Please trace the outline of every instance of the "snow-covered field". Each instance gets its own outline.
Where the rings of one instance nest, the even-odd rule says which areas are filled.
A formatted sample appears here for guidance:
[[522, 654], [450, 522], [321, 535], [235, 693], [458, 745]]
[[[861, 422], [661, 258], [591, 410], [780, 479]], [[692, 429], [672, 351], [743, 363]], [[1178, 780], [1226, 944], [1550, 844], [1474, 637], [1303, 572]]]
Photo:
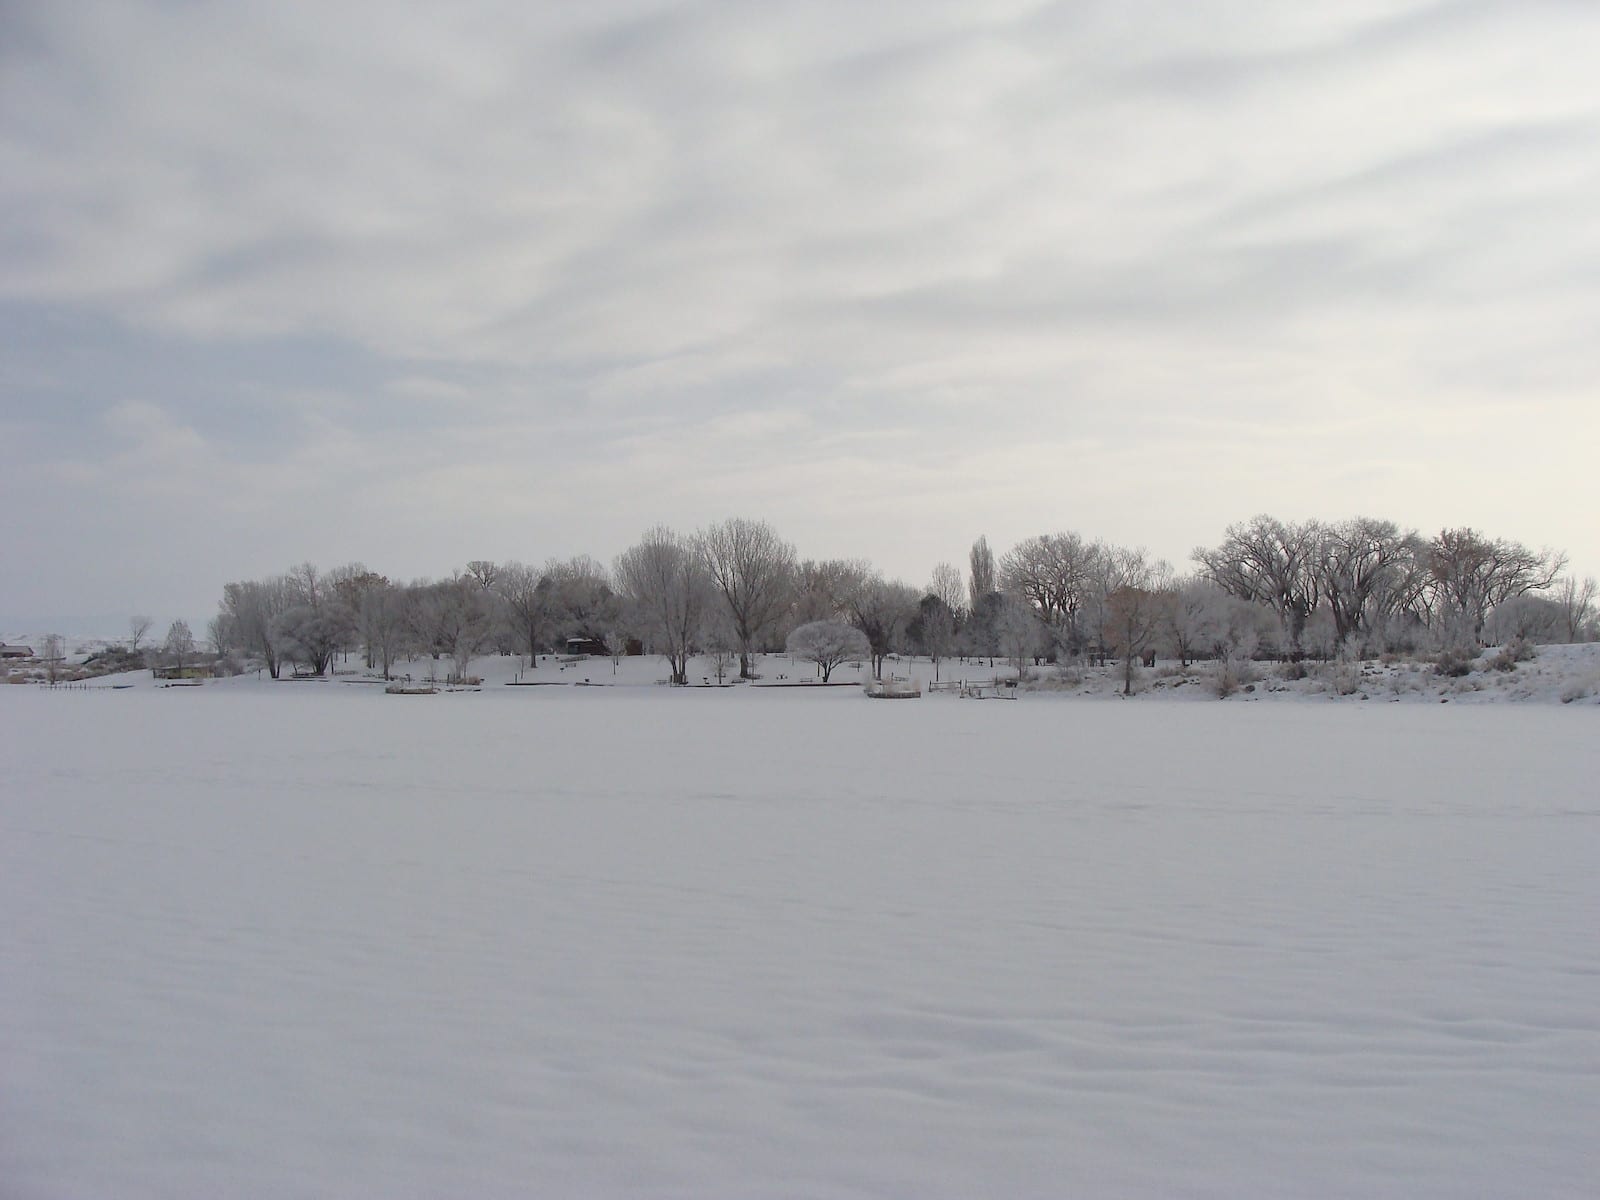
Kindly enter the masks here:
[[375, 687], [237, 681], [197, 688], [61, 692], [0, 688], [0, 1196], [41, 1197], [1594, 1196], [1600, 1171], [1600, 745], [1593, 706], [1093, 703], [1030, 695], [1014, 703], [873, 703], [854, 691], [489, 688], [477, 693], [391, 698]]
[[[1600, 705], [1600, 642], [1537, 646], [1532, 658], [1514, 661], [1498, 647], [1483, 648], [1464, 676], [1441, 675], [1431, 654], [1352, 662], [1308, 660], [1298, 665], [1262, 661], [1243, 664], [1229, 699], [1241, 703], [1294, 701], [1508, 703], [1525, 702]], [[492, 690], [514, 680], [526, 683], [638, 687], [666, 681], [665, 660], [653, 655], [626, 657], [615, 664], [603, 657], [573, 661], [546, 654], [530, 669], [525, 658], [492, 654], [473, 659], [467, 672]], [[1134, 697], [1167, 700], [1217, 700], [1222, 664], [1204, 659], [1181, 667], [1176, 660], [1162, 659], [1155, 668], [1135, 667]], [[1064, 665], [1027, 666], [1023, 690], [1068, 696], [1122, 699], [1125, 681], [1120, 664], [1102, 666]], [[946, 659], [936, 666], [929, 659], [889, 656], [890, 672], [924, 687], [934, 681], [1016, 679], [1015, 667], [1002, 658]], [[111, 676], [78, 670], [96, 653], [116, 645], [115, 640], [80, 638], [71, 640], [62, 678], [88, 673], [84, 686], [149, 688], [162, 685], [146, 670]], [[756, 666], [764, 685], [816, 681], [816, 667], [782, 654], [763, 655]], [[450, 660], [424, 658], [399, 662], [394, 671], [418, 683], [434, 678], [442, 683], [453, 670]], [[44, 683], [48, 667], [36, 659], [0, 665], [0, 684]], [[336, 674], [319, 682], [366, 685], [377, 681], [376, 674], [364, 670], [357, 654], [335, 664]], [[689, 661], [688, 680], [695, 686], [720, 683], [714, 659], [696, 656]], [[869, 663], [845, 663], [833, 671], [833, 681], [861, 683], [869, 677]], [[254, 670], [243, 677], [208, 681], [207, 687], [249, 688], [259, 681]], [[734, 684], [738, 663], [725, 664], [723, 681]], [[45, 639], [12, 637], [9, 641], [35, 645]]]

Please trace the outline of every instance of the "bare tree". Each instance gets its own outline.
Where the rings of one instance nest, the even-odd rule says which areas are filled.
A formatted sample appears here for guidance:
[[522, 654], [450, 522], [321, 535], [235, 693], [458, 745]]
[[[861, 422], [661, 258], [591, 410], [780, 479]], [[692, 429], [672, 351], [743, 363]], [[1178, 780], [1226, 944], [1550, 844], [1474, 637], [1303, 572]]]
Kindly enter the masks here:
[[555, 581], [547, 568], [511, 561], [502, 565], [496, 576], [495, 588], [505, 604], [507, 617], [517, 633], [516, 643], [527, 654], [530, 667], [535, 667], [539, 650], [548, 636], [547, 630], [554, 624], [557, 604]]
[[1377, 575], [1377, 579], [1368, 596], [1361, 620], [1361, 628], [1369, 644], [1379, 650], [1393, 649], [1408, 631], [1425, 627], [1428, 607], [1427, 594], [1430, 576], [1428, 542], [1417, 534], [1408, 532], [1403, 546]]
[[[448, 652], [448, 635], [443, 615], [449, 601], [436, 598], [435, 593], [442, 585], [432, 579], [416, 579], [404, 589], [406, 604], [407, 637], [415, 651], [426, 654], [434, 661]], [[434, 672], [434, 668], [430, 668], [430, 678]]]
[[1509, 598], [1491, 610], [1484, 627], [1484, 638], [1490, 644], [1502, 644], [1518, 638], [1541, 646], [1566, 642], [1567, 623], [1561, 606], [1557, 600], [1542, 596], [1527, 594]]
[[681, 685], [687, 683], [687, 662], [712, 586], [697, 546], [663, 525], [649, 529], [640, 541], [617, 558], [614, 574], [619, 588], [632, 604], [652, 649], [667, 658], [672, 682]]
[[959, 568], [947, 562], [940, 562], [934, 567], [927, 590], [927, 594], [937, 597], [951, 613], [957, 624], [968, 601], [965, 585]]
[[386, 581], [382, 584], [365, 589], [361, 594], [358, 615], [359, 631], [368, 650], [369, 661], [374, 668], [380, 669], [385, 680], [391, 679], [394, 662], [405, 652], [411, 627], [409, 620], [410, 603], [405, 590]]
[[369, 590], [386, 586], [388, 582], [385, 577], [369, 570], [360, 562], [352, 562], [329, 570], [323, 577], [323, 586], [330, 602], [341, 607], [347, 619], [346, 641], [338, 648], [343, 651], [360, 644], [365, 647], [365, 666], [370, 670], [377, 666], [376, 656], [366, 633], [362, 620], [363, 600]]
[[1044, 650], [1047, 640], [1047, 631], [1030, 604], [1019, 596], [1003, 593], [994, 624], [996, 641], [1003, 656], [1012, 662], [1018, 679], [1022, 679], [1028, 660]]
[[220, 609], [232, 646], [263, 661], [274, 679], [279, 677], [280, 657], [271, 635], [272, 619], [296, 602], [298, 593], [287, 577], [281, 576], [258, 581], [245, 581], [226, 584]]
[[791, 632], [786, 643], [786, 652], [817, 665], [824, 683], [829, 682], [832, 671], [842, 663], [867, 657], [872, 652], [866, 636], [853, 626], [837, 621], [815, 621], [800, 626]]
[[1216, 657], [1235, 664], [1240, 664], [1255, 657], [1259, 648], [1277, 626], [1277, 616], [1265, 605], [1229, 595], [1220, 615]]
[[968, 612], [976, 612], [985, 599], [998, 590], [994, 556], [985, 536], [980, 536], [974, 543], [969, 553]]
[[994, 655], [999, 652], [999, 622], [1006, 605], [1006, 596], [999, 592], [990, 592], [981, 599], [976, 608], [969, 612], [961, 630], [960, 643], [964, 653], [972, 657], [987, 658], [992, 668]]
[[59, 674], [65, 658], [65, 641], [61, 635], [52, 633], [43, 638], [41, 645], [42, 658], [45, 663], [48, 682], [53, 686], [58, 680]]
[[1123, 659], [1123, 695], [1132, 695], [1135, 660], [1146, 653], [1166, 619], [1172, 604], [1172, 592], [1133, 585], [1124, 585], [1113, 591], [1107, 598], [1106, 638], [1109, 645]]
[[334, 656], [351, 636], [355, 626], [355, 616], [340, 603], [326, 602], [318, 608], [308, 604], [296, 605], [278, 614], [272, 621], [271, 636], [281, 656], [302, 665], [310, 674], [320, 676], [326, 674]]
[[709, 660], [711, 671], [716, 677], [718, 685], [722, 685], [738, 658], [739, 640], [729, 616], [713, 602], [707, 608], [698, 642], [702, 655]]
[[1334, 625], [1334, 633], [1339, 649], [1374, 632], [1374, 626], [1384, 626], [1397, 605], [1414, 600], [1425, 545], [1413, 531], [1401, 531], [1393, 522], [1369, 518], [1358, 518], [1323, 526], [1306, 526], [1314, 547], [1308, 565], [1318, 580]]
[[448, 652], [452, 660], [455, 681], [464, 681], [468, 676], [471, 660], [490, 647], [500, 616], [500, 607], [496, 597], [469, 575], [453, 581], [445, 614], [444, 626], [448, 634]]
[[854, 582], [871, 569], [862, 561], [839, 559], [825, 560], [804, 560], [797, 569], [793, 602], [789, 617], [796, 627], [813, 622], [834, 620], [845, 616], [847, 595]]
[[[1099, 661], [1103, 662], [1115, 648], [1115, 640], [1111, 637], [1116, 621], [1112, 609], [1112, 597], [1124, 589], [1130, 588], [1155, 591], [1168, 591], [1172, 583], [1172, 569], [1164, 560], [1151, 560], [1143, 549], [1100, 545], [1095, 556], [1094, 585], [1087, 592], [1083, 619], [1087, 632], [1091, 627], [1096, 641]], [[1143, 653], [1149, 638], [1144, 638], [1139, 649]]]
[[[287, 604], [269, 622], [269, 636], [278, 643], [276, 650], [279, 656], [292, 658], [318, 675], [326, 673], [334, 655], [350, 648], [356, 636], [356, 617], [360, 588], [369, 585], [374, 577], [360, 563], [352, 563], [329, 572], [324, 572], [308, 561], [290, 568], [284, 577]], [[298, 609], [308, 610], [318, 618], [315, 622], [303, 611], [291, 618], [286, 615]]]
[[219, 658], [227, 654], [230, 647], [230, 633], [226, 619], [219, 613], [208, 621], [206, 629], [206, 642], [211, 652]]
[[552, 612], [562, 636], [574, 636], [591, 640], [602, 640], [606, 629], [617, 622], [618, 603], [609, 574], [601, 563], [586, 555], [580, 555], [564, 561], [550, 560], [544, 567], [552, 588]]
[[1555, 593], [1555, 601], [1560, 609], [1567, 643], [1574, 643], [1584, 639], [1594, 620], [1597, 591], [1597, 580], [1591, 576], [1579, 581], [1574, 576], [1562, 580]]
[[181, 678], [189, 659], [193, 657], [195, 650], [195, 644], [190, 628], [186, 622], [180, 619], [173, 622], [169, 628], [164, 643], [164, 652], [168, 661], [176, 670], [177, 676]]
[[765, 522], [733, 518], [704, 530], [697, 539], [709, 572], [729, 618], [738, 649], [741, 677], [753, 678], [752, 654], [760, 638], [768, 635], [791, 603], [796, 565], [794, 549]]
[[1205, 574], [1230, 594], [1269, 605], [1279, 619], [1282, 653], [1289, 658], [1298, 657], [1304, 624], [1319, 603], [1321, 579], [1312, 568], [1319, 548], [1320, 530], [1314, 523], [1298, 527], [1262, 514], [1246, 523], [1229, 526], [1223, 543], [1215, 549], [1198, 548], [1193, 555]]
[[416, 643], [436, 661], [441, 657], [450, 657], [453, 666], [452, 679], [465, 679], [471, 659], [482, 652], [491, 642], [498, 618], [497, 601], [469, 576], [463, 575], [453, 579], [433, 583], [420, 582], [407, 589], [409, 631]]
[[324, 583], [322, 574], [315, 565], [308, 561], [290, 568], [285, 577], [298, 602], [315, 608], [320, 606], [324, 598]]
[[1024, 539], [1001, 559], [999, 579], [1002, 589], [1029, 601], [1038, 617], [1067, 655], [1076, 658], [1083, 654], [1089, 640], [1081, 624], [1084, 610], [1093, 601], [1096, 588], [1101, 585], [1107, 549], [1070, 531]]
[[1491, 539], [1469, 528], [1442, 531], [1432, 542], [1429, 553], [1430, 587], [1438, 610], [1447, 622], [1446, 635], [1479, 646], [1488, 612], [1508, 598], [1550, 588], [1566, 565], [1565, 555], [1549, 550], [1532, 551], [1516, 541]]
[[353, 606], [362, 588], [385, 578], [372, 571], [359, 561], [352, 561], [330, 569], [322, 575], [322, 586], [332, 593], [333, 597]]
[[1196, 577], [1184, 580], [1174, 586], [1171, 600], [1163, 613], [1169, 644], [1186, 669], [1196, 657], [1214, 655], [1221, 640], [1227, 606], [1235, 600], [1208, 579]]
[[491, 560], [473, 560], [467, 563], [465, 575], [485, 590], [492, 590], [500, 573], [501, 568]]
[[138, 653], [141, 641], [146, 637], [153, 624], [153, 619], [147, 615], [135, 615], [129, 619], [129, 648], [131, 653]]
[[931, 659], [935, 672], [935, 682], [939, 679], [940, 661], [948, 655], [955, 641], [956, 627], [954, 614], [949, 606], [940, 596], [930, 593], [920, 601], [917, 614], [909, 631], [914, 639]]
[[851, 581], [846, 592], [845, 605], [850, 622], [866, 636], [870, 646], [874, 678], [882, 679], [883, 665], [888, 655], [896, 650], [905, 627], [917, 612], [918, 596], [914, 589], [902, 583], [886, 581], [874, 571], [866, 567]]
[[621, 660], [628, 652], [628, 636], [623, 628], [618, 626], [607, 630], [602, 640], [604, 646], [613, 664], [613, 674], [616, 674]]

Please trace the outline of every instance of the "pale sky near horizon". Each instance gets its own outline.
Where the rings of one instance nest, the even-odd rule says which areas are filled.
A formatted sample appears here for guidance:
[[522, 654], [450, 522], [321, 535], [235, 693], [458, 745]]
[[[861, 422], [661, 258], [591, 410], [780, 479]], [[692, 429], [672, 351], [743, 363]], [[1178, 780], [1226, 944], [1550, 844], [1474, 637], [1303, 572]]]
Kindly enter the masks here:
[[658, 521], [686, 531], [731, 515], [766, 518], [807, 557], [863, 557], [915, 585], [986, 533], [998, 553], [1026, 535], [1064, 529], [1145, 548], [1176, 563], [1259, 511], [1293, 520], [1378, 515], [1429, 533], [1458, 524], [1568, 551], [1577, 574], [1600, 574], [1600, 5], [1589, 0], [1350, 0], [1329, 6], [1244, 0], [528, 3], [42, 2], [0, 4], [0, 513], [0, 632], [119, 633], [129, 612], [204, 621], [227, 580], [358, 560], [394, 578], [441, 575], [472, 558], [612, 557]]

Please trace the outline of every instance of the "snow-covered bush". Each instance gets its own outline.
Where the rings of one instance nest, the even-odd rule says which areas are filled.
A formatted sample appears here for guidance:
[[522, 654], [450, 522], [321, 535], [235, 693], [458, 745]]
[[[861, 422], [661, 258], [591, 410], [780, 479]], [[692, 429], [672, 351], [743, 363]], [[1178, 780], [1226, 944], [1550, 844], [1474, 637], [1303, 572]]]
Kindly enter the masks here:
[[1256, 669], [1252, 660], [1242, 655], [1228, 655], [1218, 663], [1214, 677], [1215, 688], [1219, 698], [1227, 698], [1246, 686], [1253, 684], [1256, 677]]
[[1351, 658], [1341, 658], [1334, 664], [1330, 673], [1330, 684], [1333, 691], [1340, 695], [1349, 696], [1361, 691], [1363, 682], [1361, 665], [1359, 661]]
[[105, 674], [118, 673], [143, 669], [146, 665], [144, 651], [133, 651], [122, 645], [111, 645], [88, 656], [84, 664], [97, 674]]
[[1474, 658], [1458, 648], [1446, 648], [1436, 655], [1434, 661], [1435, 673], [1442, 676], [1457, 678], [1470, 674], [1473, 668]]
[[1520, 639], [1542, 644], [1560, 643], [1567, 640], [1568, 627], [1562, 606], [1558, 601], [1541, 596], [1529, 594], [1509, 598], [1494, 609], [1485, 624], [1484, 633], [1486, 638], [1498, 642]]
[[1397, 697], [1402, 694], [1418, 690], [1418, 683], [1410, 671], [1393, 670], [1387, 675], [1386, 684], [1391, 694]]
[[1508, 672], [1514, 670], [1518, 663], [1531, 660], [1537, 656], [1536, 648], [1530, 640], [1520, 635], [1509, 640], [1504, 646], [1489, 662], [1490, 667], [1498, 671]]
[[832, 671], [844, 662], [865, 657], [872, 652], [867, 638], [858, 628], [835, 621], [817, 621], [801, 625], [791, 632], [786, 642], [786, 652], [817, 665], [824, 682], [828, 682]]
[[1569, 683], [1561, 692], [1559, 697], [1562, 703], [1571, 703], [1578, 700], [1585, 699], [1600, 693], [1600, 675], [1592, 675]]
[[235, 677], [245, 672], [250, 667], [246, 660], [241, 654], [231, 652], [216, 660], [213, 666], [213, 674], [219, 677]]
[[1059, 666], [1053, 669], [1030, 670], [1017, 684], [1022, 690], [1030, 692], [1060, 692], [1076, 690], [1083, 687], [1088, 676], [1082, 668], [1075, 666]]

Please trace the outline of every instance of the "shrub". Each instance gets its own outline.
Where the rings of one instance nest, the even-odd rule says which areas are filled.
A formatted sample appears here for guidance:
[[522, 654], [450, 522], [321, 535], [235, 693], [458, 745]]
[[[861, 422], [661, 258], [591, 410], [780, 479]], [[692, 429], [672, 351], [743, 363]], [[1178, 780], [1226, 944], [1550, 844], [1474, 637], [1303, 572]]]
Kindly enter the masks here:
[[1083, 673], [1076, 668], [1062, 667], [1055, 670], [1038, 670], [1026, 672], [1018, 682], [1018, 687], [1024, 691], [1035, 692], [1057, 692], [1069, 690], [1080, 686], [1083, 682]]
[[1353, 695], [1362, 689], [1362, 672], [1359, 662], [1352, 660], [1342, 660], [1335, 665], [1332, 674], [1332, 688], [1340, 695]]
[[1253, 690], [1253, 682], [1255, 678], [1255, 668], [1251, 660], [1241, 656], [1230, 656], [1219, 662], [1215, 679], [1215, 687], [1219, 698], [1227, 698], [1244, 687], [1248, 690]]
[[1296, 659], [1285, 663], [1279, 668], [1279, 674], [1282, 679], [1292, 681], [1305, 679], [1309, 673], [1304, 661]]
[[1397, 696], [1403, 693], [1419, 690], [1421, 684], [1413, 670], [1409, 669], [1404, 670], [1396, 669], [1389, 673], [1386, 680], [1389, 690]]
[[1435, 656], [1434, 665], [1435, 673], [1442, 676], [1459, 678], [1470, 674], [1473, 668], [1473, 658], [1458, 648], [1445, 648]]
[[1560, 699], [1563, 704], [1587, 698], [1595, 694], [1597, 687], [1600, 687], [1600, 674], [1571, 682], [1560, 694]]
[[1537, 654], [1535, 646], [1525, 637], [1518, 635], [1507, 642], [1501, 650], [1490, 660], [1490, 664], [1495, 670], [1506, 671], [1514, 670], [1517, 663], [1533, 660]]

